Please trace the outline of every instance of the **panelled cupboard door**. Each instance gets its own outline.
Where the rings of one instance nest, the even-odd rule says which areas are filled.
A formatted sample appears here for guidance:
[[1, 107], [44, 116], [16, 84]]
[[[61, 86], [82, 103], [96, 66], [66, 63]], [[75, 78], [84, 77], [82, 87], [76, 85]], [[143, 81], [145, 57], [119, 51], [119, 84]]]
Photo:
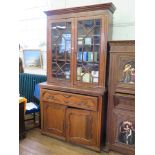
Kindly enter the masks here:
[[66, 120], [67, 124], [67, 140], [73, 143], [74, 143], [91, 146], [96, 146], [97, 144], [97, 129], [96, 114], [94, 112], [90, 111], [76, 109], [70, 108], [68, 108], [66, 117], [67, 116]]
[[43, 102], [43, 130], [48, 133], [54, 134], [60, 136], [65, 137], [65, 120], [66, 110], [66, 106], [64, 106], [62, 105], [49, 102]]
[[110, 67], [110, 85], [114, 87], [113, 90], [115, 90], [115, 92], [122, 93], [131, 94], [135, 94], [135, 42], [133, 41], [112, 41], [114, 42], [110, 42], [110, 46], [111, 50], [110, 51], [110, 62], [111, 60]]
[[122, 154], [123, 152], [127, 155], [134, 155], [135, 143], [135, 120], [134, 111], [127, 111], [119, 109], [115, 109], [114, 111], [113, 109], [113, 114], [112, 125], [113, 123], [112, 135], [111, 139], [112, 147], [115, 148], [116, 146], [116, 149], [121, 150]]

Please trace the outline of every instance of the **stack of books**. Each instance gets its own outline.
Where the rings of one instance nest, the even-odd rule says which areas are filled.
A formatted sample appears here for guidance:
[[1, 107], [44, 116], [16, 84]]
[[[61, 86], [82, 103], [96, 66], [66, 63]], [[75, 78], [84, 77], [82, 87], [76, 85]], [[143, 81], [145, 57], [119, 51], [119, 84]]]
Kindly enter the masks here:
[[78, 52], [78, 56], [77, 57], [78, 61], [82, 61], [82, 54], [83, 56], [83, 61], [89, 61], [90, 62], [94, 60], [96, 63], [97, 61], [97, 52], [89, 52], [86, 51], [82, 52]]

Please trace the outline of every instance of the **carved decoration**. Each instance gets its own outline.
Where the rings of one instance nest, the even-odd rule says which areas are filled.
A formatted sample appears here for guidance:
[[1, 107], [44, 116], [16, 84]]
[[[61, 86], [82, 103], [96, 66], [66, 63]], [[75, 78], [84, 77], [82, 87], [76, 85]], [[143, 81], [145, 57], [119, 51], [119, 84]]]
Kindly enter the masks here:
[[96, 110], [97, 108], [97, 98], [93, 97], [89, 97], [77, 95], [73, 95], [65, 93], [59, 93], [61, 92], [56, 93], [52, 92], [53, 93], [49, 92], [47, 92], [43, 94], [42, 97], [44, 101], [48, 101], [50, 102], [57, 103], [65, 105], [67, 105], [75, 107], [80, 107], [92, 110]]
[[123, 60], [121, 63], [121, 69], [122, 75], [121, 73], [121, 78], [120, 82], [134, 84], [135, 82], [135, 61], [134, 60], [131, 60], [127, 61], [124, 62]]
[[125, 144], [130, 145], [134, 145], [135, 143], [135, 131], [133, 123], [129, 121], [122, 121], [124, 122], [120, 123], [118, 137], [118, 141]]

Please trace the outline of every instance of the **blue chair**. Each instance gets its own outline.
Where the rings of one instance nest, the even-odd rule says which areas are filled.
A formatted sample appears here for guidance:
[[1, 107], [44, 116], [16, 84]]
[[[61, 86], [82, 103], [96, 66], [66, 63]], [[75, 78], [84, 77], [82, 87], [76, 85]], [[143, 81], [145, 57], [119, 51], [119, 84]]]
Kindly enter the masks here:
[[[34, 116], [32, 118], [26, 119], [24, 120], [27, 121], [33, 120], [34, 124], [34, 127], [32, 128], [29, 129], [33, 129], [35, 127], [39, 127], [38, 126], [40, 127], [41, 122], [40, 117], [40, 87], [39, 83], [35, 85], [34, 94], [34, 101], [36, 102], [30, 102], [26, 103], [26, 110], [25, 115], [31, 114]], [[39, 115], [39, 125], [35, 126], [37, 125], [35, 125], [36, 121], [36, 113], [38, 113]]]

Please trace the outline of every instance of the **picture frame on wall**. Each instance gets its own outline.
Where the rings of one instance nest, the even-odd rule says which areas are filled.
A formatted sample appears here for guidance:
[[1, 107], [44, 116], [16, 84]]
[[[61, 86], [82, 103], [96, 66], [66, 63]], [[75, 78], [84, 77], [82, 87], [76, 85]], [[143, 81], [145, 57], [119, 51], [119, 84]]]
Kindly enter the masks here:
[[47, 69], [47, 51], [42, 51], [42, 67], [43, 69]]
[[42, 61], [41, 50], [39, 49], [24, 49], [23, 52], [23, 59], [24, 67], [26, 68], [28, 68], [31, 69], [29, 68], [36, 69], [34, 68], [38, 69], [40, 68], [41, 69], [43, 65], [42, 66]]

